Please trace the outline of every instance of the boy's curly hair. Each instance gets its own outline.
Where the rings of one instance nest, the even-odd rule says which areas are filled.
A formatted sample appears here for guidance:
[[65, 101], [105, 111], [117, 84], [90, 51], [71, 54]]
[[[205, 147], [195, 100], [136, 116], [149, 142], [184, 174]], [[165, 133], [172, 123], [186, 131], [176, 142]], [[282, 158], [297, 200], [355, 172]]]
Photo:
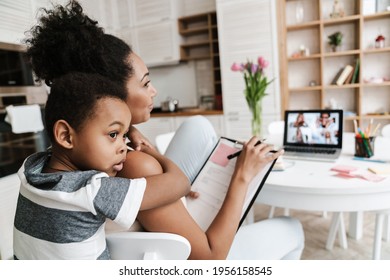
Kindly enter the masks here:
[[45, 109], [45, 124], [48, 135], [52, 143], [54, 143], [53, 126], [59, 120], [64, 120], [68, 122], [71, 127], [77, 131], [80, 131], [87, 120], [93, 117], [95, 112], [96, 104], [101, 98], [115, 98], [125, 102], [126, 98], [126, 93], [121, 86], [98, 74], [72, 72], [56, 79], [53, 81], [50, 94], [49, 94]]
[[124, 86], [126, 81], [133, 73], [133, 68], [128, 58], [132, 51], [131, 47], [120, 39], [111, 35], [105, 34], [103, 29], [98, 26], [98, 22], [93, 20], [83, 13], [81, 5], [76, 0], [72, 0], [64, 6], [59, 5], [53, 6], [53, 9], [41, 9], [42, 13], [36, 25], [26, 32], [27, 38], [24, 40], [27, 46], [27, 56], [32, 66], [34, 72], [38, 80], [44, 80], [46, 84], [50, 86], [54, 79], [71, 72], [97, 73], [119, 83]]

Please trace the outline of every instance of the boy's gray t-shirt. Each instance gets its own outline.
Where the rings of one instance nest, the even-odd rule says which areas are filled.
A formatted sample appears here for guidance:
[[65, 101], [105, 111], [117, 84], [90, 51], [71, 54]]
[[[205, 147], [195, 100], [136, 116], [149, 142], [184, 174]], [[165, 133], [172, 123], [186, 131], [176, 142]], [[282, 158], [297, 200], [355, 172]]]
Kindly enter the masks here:
[[48, 173], [41, 172], [50, 155], [50, 152], [41, 152], [28, 157], [18, 173], [21, 183], [14, 225], [14, 256], [19, 259], [110, 259], [109, 254], [105, 241], [105, 219], [109, 218], [123, 227], [128, 228], [133, 224], [138, 213], [146, 186], [145, 178], [129, 180], [124, 178], [110, 177], [105, 173], [97, 171], [83, 171]]

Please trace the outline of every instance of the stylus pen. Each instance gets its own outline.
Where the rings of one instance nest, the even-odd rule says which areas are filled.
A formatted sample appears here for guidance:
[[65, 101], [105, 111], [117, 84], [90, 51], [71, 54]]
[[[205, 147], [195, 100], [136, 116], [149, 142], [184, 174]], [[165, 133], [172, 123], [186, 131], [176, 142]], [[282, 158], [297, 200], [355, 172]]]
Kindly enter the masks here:
[[[242, 150], [239, 151], [234, 153], [227, 156], [227, 157], [229, 160], [239, 156], [242, 151]], [[264, 138], [263, 140], [259, 140], [255, 145], [256, 146], [260, 144], [264, 141], [266, 140]]]

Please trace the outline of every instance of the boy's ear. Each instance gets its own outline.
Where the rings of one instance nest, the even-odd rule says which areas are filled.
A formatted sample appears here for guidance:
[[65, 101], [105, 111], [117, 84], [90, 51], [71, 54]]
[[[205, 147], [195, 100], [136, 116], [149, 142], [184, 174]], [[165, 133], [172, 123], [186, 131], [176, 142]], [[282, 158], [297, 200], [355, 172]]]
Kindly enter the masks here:
[[54, 137], [56, 142], [62, 147], [66, 149], [72, 149], [73, 147], [73, 137], [74, 129], [64, 120], [59, 120], [54, 124], [53, 131]]

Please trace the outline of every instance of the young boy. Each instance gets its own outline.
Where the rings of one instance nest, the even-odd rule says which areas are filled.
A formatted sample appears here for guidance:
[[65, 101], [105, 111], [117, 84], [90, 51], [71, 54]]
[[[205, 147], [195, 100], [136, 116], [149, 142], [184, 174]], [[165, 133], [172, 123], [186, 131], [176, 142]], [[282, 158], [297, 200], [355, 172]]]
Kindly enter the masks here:
[[[156, 192], [159, 181], [168, 179], [175, 181], [185, 175], [168, 160], [156, 157], [160, 164], [166, 167], [165, 174], [139, 179], [112, 178], [123, 168], [127, 152], [126, 137], [131, 119], [131, 114], [125, 101], [126, 97], [125, 91], [107, 79], [95, 74], [71, 73], [54, 81], [45, 109], [45, 123], [52, 146], [51, 151], [34, 154], [27, 158], [18, 173], [21, 183], [14, 225], [14, 255], [16, 259], [109, 259], [110, 255], [105, 243], [105, 219], [109, 218], [123, 227], [130, 227], [145, 202], [150, 207], [151, 203], [143, 201], [143, 196], [147, 186]], [[162, 191], [167, 201], [174, 201], [189, 191], [188, 181], [187, 184], [178, 184], [180, 191], [172, 192]]]

